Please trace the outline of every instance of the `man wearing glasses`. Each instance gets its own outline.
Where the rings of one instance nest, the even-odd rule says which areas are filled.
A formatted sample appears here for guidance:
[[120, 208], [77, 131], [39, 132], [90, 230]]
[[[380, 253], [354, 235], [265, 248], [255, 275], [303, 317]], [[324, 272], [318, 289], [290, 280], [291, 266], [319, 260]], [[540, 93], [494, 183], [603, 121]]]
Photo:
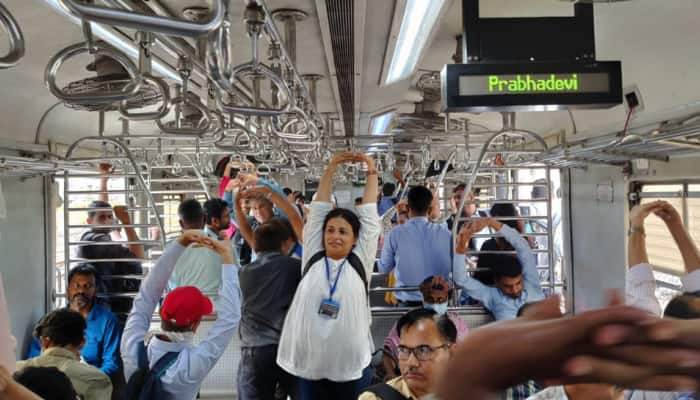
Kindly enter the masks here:
[[433, 392], [434, 372], [447, 363], [450, 358], [452, 346], [456, 343], [457, 330], [453, 322], [445, 315], [441, 315], [430, 309], [421, 308], [410, 311], [400, 318], [397, 324], [400, 341], [398, 348], [398, 357], [401, 376], [392, 380], [371, 387], [361, 394], [358, 400], [385, 400], [418, 399]]

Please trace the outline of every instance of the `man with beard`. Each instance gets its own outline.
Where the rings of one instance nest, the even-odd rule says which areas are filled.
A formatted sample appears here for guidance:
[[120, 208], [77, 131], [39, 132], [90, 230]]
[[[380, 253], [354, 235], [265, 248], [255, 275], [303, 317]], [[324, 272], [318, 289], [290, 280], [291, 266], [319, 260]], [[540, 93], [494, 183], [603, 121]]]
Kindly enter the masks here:
[[[86, 342], [80, 353], [81, 357], [89, 364], [101, 370], [113, 380], [120, 374], [120, 358], [119, 351], [120, 333], [118, 319], [110, 310], [108, 306], [98, 301], [96, 297], [96, 272], [94, 267], [88, 264], [82, 264], [69, 271], [67, 294], [70, 309], [79, 313], [86, 319], [87, 327], [85, 332]], [[41, 344], [38, 338], [33, 338], [26, 358], [37, 357], [41, 352]]]

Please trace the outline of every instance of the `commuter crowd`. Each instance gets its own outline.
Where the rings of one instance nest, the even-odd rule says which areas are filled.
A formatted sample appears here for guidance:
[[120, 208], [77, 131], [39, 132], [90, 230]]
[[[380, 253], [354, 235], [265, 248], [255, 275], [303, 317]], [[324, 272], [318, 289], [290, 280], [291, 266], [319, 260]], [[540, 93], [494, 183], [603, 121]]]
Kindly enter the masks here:
[[[0, 365], [0, 399], [198, 399], [202, 384], [237, 334], [240, 348], [236, 393], [240, 400], [311, 399], [494, 399], [694, 399], [700, 382], [700, 252], [675, 208], [662, 200], [633, 207], [629, 215], [628, 270], [624, 297], [612, 294], [607, 307], [574, 315], [562, 313], [560, 298], [542, 287], [536, 241], [518, 207], [497, 194], [488, 208], [479, 209], [479, 189], [458, 184], [450, 194], [452, 215], [442, 215], [436, 190], [423, 184], [409, 187], [400, 173], [393, 174], [398, 184], [380, 182], [374, 160], [363, 153], [337, 153], [327, 166], [308, 207], [303, 194], [251, 173], [245, 164], [226, 161], [218, 199], [182, 201], [177, 211], [182, 232], [171, 240], [144, 279], [140, 261], [146, 254], [125, 207], [112, 207], [106, 197], [91, 203], [86, 222], [95, 226], [83, 235], [76, 254], [83, 262], [68, 271], [67, 307], [50, 312], [37, 322], [29, 350], [14, 374]], [[682, 280], [685, 293], [672, 299], [663, 311], [655, 295], [656, 279], [647, 255], [644, 225], [648, 218], [661, 218], [682, 255], [686, 273]], [[386, 274], [395, 290], [386, 296], [389, 304], [405, 311], [388, 333], [382, 349], [374, 349], [369, 286], [376, 273]], [[333, 193], [334, 176], [340, 165], [361, 163], [367, 182], [353, 209], [338, 208]], [[481, 305], [496, 321], [472, 330], [452, 305]], [[125, 245], [111, 239], [114, 218], [124, 225]], [[532, 197], [542, 198], [551, 188], [541, 182], [534, 186]], [[100, 293], [125, 294], [115, 301], [101, 301]]]

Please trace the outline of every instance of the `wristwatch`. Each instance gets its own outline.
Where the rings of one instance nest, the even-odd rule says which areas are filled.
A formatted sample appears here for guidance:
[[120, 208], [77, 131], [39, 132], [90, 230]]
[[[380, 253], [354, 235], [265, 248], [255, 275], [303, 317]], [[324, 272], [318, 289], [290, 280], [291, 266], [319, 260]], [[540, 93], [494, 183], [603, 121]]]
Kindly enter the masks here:
[[630, 226], [629, 230], [628, 231], [628, 235], [631, 235], [635, 233], [639, 233], [644, 236], [645, 236], [645, 230], [643, 226]]

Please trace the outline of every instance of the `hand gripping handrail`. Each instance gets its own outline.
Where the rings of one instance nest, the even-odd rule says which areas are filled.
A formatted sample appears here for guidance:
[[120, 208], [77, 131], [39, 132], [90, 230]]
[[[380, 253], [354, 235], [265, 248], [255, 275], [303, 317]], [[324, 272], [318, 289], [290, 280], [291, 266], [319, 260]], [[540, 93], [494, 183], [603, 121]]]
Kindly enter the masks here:
[[176, 127], [170, 127], [162, 122], [162, 118], [155, 121], [159, 129], [164, 133], [180, 135], [189, 135], [201, 137], [210, 131], [216, 124], [215, 120], [208, 108], [203, 105], [199, 100], [196, 95], [190, 93], [186, 93], [171, 100], [171, 105], [186, 104], [194, 107], [201, 112], [204, 117], [204, 120], [197, 127], [185, 128], [174, 126]]
[[208, 20], [198, 23], [151, 15], [147, 15], [127, 10], [110, 8], [102, 6], [87, 4], [79, 0], [60, 0], [62, 4], [79, 17], [84, 20], [115, 26], [120, 26], [145, 31], [174, 36], [191, 37], [197, 37], [216, 30], [221, 24], [224, 18], [224, 10], [223, 0], [213, 0], [213, 10]]
[[[44, 74], [44, 78], [45, 84], [53, 95], [64, 101], [77, 104], [86, 103], [109, 103], [120, 102], [129, 98], [137, 94], [141, 87], [142, 80], [134, 63], [125, 55], [111, 48], [101, 44], [95, 44], [91, 52], [91, 50], [86, 42], [82, 42], [67, 47], [56, 54], [50, 59]], [[56, 76], [58, 71], [67, 60], [79, 54], [93, 52], [97, 55], [108, 57], [113, 59], [123, 66], [131, 78], [131, 82], [118, 91], [108, 91], [101, 93], [69, 94], [65, 92], [56, 85]]]
[[[72, 155], [81, 143], [93, 141], [94, 142], [107, 142], [112, 144], [123, 152], [127, 163], [132, 167], [134, 171], [140, 171], [139, 167], [136, 162], [129, 148], [122, 142], [108, 137], [100, 136], [95, 136], [91, 137], [84, 137], [79, 139], [69, 146], [69, 147], [66, 151], [65, 160], [71, 160]], [[155, 200], [149, 190], [144, 190], [144, 194], [148, 200], [148, 204], [152, 206], [155, 211]], [[154, 213], [157, 225], [160, 228], [161, 232], [165, 232], [163, 222], [159, 212]], [[148, 187], [141, 174], [136, 172], [135, 177], [139, 183], [141, 188], [147, 189]], [[165, 238], [163, 234], [160, 239], [162, 247], [165, 247]], [[68, 188], [68, 184], [64, 187]]]
[[10, 68], [16, 65], [24, 55], [25, 51], [25, 40], [17, 22], [7, 8], [0, 2], [0, 25], [2, 25], [9, 35], [10, 43], [10, 48], [6, 56], [0, 57], [0, 69]]

